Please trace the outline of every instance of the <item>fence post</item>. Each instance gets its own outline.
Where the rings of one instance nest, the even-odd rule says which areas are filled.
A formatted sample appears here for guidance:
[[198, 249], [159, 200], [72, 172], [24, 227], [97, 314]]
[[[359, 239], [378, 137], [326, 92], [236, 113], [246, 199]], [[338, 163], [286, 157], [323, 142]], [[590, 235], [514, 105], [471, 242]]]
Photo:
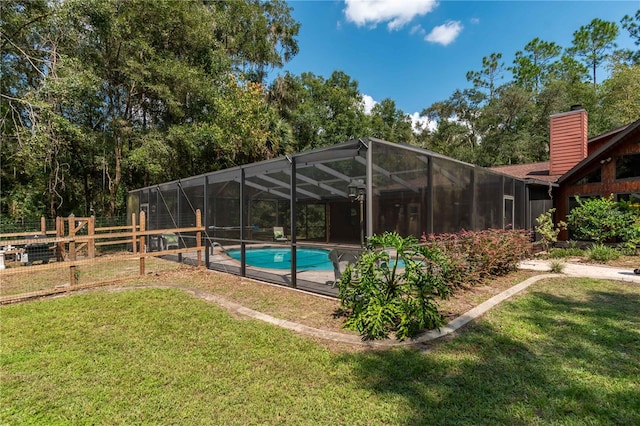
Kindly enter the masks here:
[[[74, 236], [75, 238], [75, 217], [72, 213], [68, 218], [69, 234], [70, 241], [69, 242], [69, 260], [73, 263], [76, 259], [76, 254]], [[77, 283], [76, 276], [76, 265], [71, 264], [69, 268], [70, 272], [70, 285], [74, 287]]]
[[90, 238], [88, 242], [88, 257], [91, 259], [95, 257], [95, 216], [93, 215], [89, 217], [88, 226], [87, 224], [89, 238]]
[[132, 246], [132, 253], [135, 254], [137, 253], [137, 237], [136, 232], [137, 228], [136, 219], [136, 214], [132, 213], [131, 219], [132, 225], [132, 240], [131, 238]]
[[41, 233], [42, 235], [46, 235], [46, 220], [44, 216], [42, 216], [41, 219]]
[[[60, 239], [64, 238], [64, 218], [58, 216], [56, 219], [56, 238]], [[64, 241], [58, 241], [56, 245], [57, 249], [56, 250], [56, 260], [60, 262], [64, 260], [65, 256], [65, 245]]]
[[146, 231], [145, 226], [146, 220], [144, 211], [141, 211], [139, 216], [140, 232], [141, 234], [139, 238], [140, 244], [140, 254], [141, 252], [140, 261], [140, 275], [143, 276], [145, 275], [145, 259], [144, 254], [146, 253], [145, 244], [145, 239], [144, 232]]
[[78, 268], [74, 265], [70, 265], [69, 269], [70, 271], [70, 286], [74, 287], [77, 283], [76, 276], [76, 268]]
[[[197, 231], [196, 234], [196, 238], [197, 260], [197, 267], [201, 267], [202, 265], [202, 250], [201, 252], [202, 245], [201, 241], [202, 235], [201, 231]], [[200, 209], [196, 209], [196, 227], [200, 228], [202, 226], [201, 213]]]
[[69, 246], [69, 259], [74, 262], [76, 259], [75, 241], [74, 241], [76, 229], [75, 226], [75, 217], [72, 213], [68, 218], [69, 232], [69, 239], [70, 237]]

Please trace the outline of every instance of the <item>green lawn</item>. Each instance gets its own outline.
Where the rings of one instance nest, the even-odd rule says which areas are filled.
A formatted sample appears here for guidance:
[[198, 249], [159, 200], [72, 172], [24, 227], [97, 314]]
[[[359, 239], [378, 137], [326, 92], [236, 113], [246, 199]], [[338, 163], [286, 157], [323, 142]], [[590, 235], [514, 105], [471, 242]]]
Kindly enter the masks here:
[[434, 344], [423, 353], [413, 350], [363, 351], [335, 351], [304, 337], [257, 321], [234, 318], [216, 306], [191, 297], [180, 291], [155, 289], [114, 292], [104, 291], [0, 308], [0, 424], [346, 424], [640, 424], [640, 286], [587, 279], [561, 279], [534, 284], [527, 294], [508, 302], [450, 340]]

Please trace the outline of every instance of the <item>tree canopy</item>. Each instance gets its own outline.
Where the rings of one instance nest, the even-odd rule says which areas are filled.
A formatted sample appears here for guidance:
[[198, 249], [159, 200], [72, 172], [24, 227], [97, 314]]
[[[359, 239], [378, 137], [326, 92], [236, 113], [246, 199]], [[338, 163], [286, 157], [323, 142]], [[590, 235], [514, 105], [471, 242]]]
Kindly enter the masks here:
[[[283, 0], [210, 1], [206, 0], [53, 0], [5, 0], [0, 3], [0, 38], [2, 69], [0, 84], [0, 126], [3, 130], [0, 169], [1, 212], [3, 219], [18, 220], [39, 215], [118, 215], [125, 212], [127, 190], [341, 142], [348, 139], [370, 135], [395, 142], [410, 143], [479, 165], [513, 164], [548, 159], [548, 116], [579, 102], [589, 111], [591, 135], [637, 120], [640, 114], [640, 56], [637, 51], [617, 48], [615, 41], [620, 31], [626, 31], [639, 46], [640, 9], [635, 15], [622, 17], [619, 24], [596, 19], [576, 30], [571, 47], [535, 38], [516, 53], [512, 65], [504, 64], [502, 52], [488, 53], [478, 68], [466, 73], [470, 87], [456, 89], [450, 97], [425, 107], [422, 113], [437, 123], [431, 128], [413, 128], [410, 115], [398, 108], [394, 99], [384, 98], [367, 113], [357, 80], [338, 69], [326, 77], [309, 72], [296, 75], [286, 72], [265, 81], [299, 52], [297, 37], [301, 25], [291, 16], [291, 7]], [[605, 65], [609, 72], [606, 79], [595, 75]]]

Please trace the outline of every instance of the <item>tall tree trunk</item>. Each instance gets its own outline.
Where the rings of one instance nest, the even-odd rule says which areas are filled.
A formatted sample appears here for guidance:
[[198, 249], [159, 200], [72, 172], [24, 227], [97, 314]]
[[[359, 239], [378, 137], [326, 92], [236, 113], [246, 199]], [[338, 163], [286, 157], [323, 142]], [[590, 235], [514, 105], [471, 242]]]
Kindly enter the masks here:
[[113, 178], [109, 177], [109, 205], [108, 216], [112, 217], [115, 215], [118, 190], [121, 182], [121, 178], [122, 172], [121, 168], [122, 154], [122, 137], [118, 136], [116, 139], [116, 144], [114, 153], [115, 155], [115, 173]]

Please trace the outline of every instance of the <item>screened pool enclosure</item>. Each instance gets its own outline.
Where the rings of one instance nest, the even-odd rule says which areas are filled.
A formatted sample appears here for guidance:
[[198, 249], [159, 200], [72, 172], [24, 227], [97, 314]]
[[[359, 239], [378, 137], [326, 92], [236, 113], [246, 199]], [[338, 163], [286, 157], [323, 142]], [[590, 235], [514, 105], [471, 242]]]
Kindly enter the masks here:
[[[362, 138], [323, 148], [131, 191], [128, 198], [128, 214], [145, 211], [149, 230], [195, 226], [195, 209], [200, 209], [205, 230], [203, 243], [208, 246], [206, 261], [209, 268], [334, 295], [328, 283], [334, 282], [335, 275], [331, 266], [314, 268], [315, 260], [306, 258], [310, 251], [320, 261], [322, 250], [358, 248], [368, 236], [386, 231], [395, 231], [404, 236], [451, 232], [495, 228], [526, 228], [529, 223], [526, 182], [479, 167], [457, 161], [417, 147], [392, 143], [373, 138]], [[180, 235], [179, 244], [183, 246], [195, 245], [195, 233]], [[266, 262], [252, 260], [262, 255], [266, 256]]]

